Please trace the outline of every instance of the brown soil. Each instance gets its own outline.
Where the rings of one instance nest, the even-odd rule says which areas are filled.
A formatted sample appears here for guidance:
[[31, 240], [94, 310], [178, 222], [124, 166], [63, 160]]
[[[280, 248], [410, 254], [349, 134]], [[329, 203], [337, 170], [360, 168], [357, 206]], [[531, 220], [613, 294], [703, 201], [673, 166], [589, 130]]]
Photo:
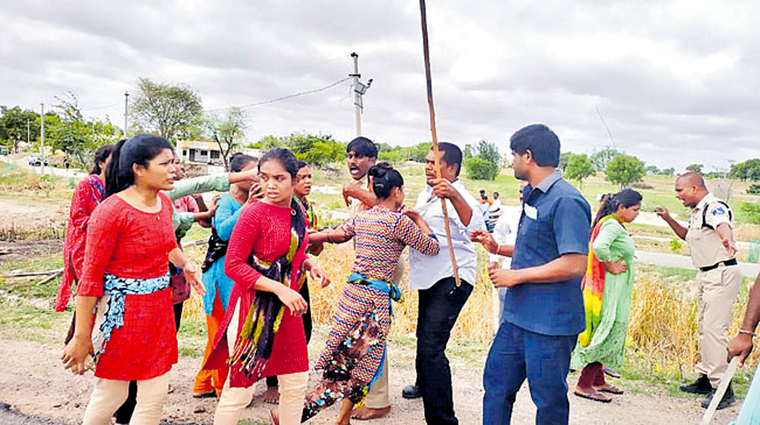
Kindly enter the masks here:
[[[0, 369], [0, 401], [7, 403], [24, 414], [69, 424], [81, 422], [93, 382], [93, 375], [74, 376], [63, 369], [58, 358], [62, 346], [0, 337], [0, 358], [4, 359], [4, 367]], [[571, 423], [602, 424], [618, 423], [635, 424], [655, 424], [667, 421], [670, 425], [699, 423], [703, 411], [696, 400], [671, 398], [667, 396], [635, 394], [616, 397], [612, 403], [605, 405], [570, 396], [571, 408]], [[164, 410], [164, 418], [170, 423], [211, 423], [216, 403], [215, 399], [195, 400], [190, 395], [193, 379], [201, 359], [182, 357], [171, 373], [171, 381], [176, 390], [169, 398]], [[453, 380], [457, 416], [462, 424], [478, 424], [482, 422], [481, 410], [483, 393], [481, 379], [483, 371], [455, 366]], [[370, 422], [374, 424], [424, 424], [421, 400], [404, 400], [400, 395], [403, 386], [414, 381], [414, 375], [409, 365], [391, 364], [391, 398], [393, 409], [388, 417]], [[513, 424], [534, 423], [535, 410], [527, 386], [520, 391], [515, 407]], [[269, 406], [262, 403], [264, 385], [259, 383], [253, 405], [244, 414], [244, 418], [264, 424]], [[335, 420], [337, 409], [331, 408], [310, 421], [315, 424], [330, 424]], [[714, 423], [726, 423], [736, 417], [738, 410], [737, 406], [718, 412]], [[314, 387], [316, 377], [312, 374], [310, 387]]]

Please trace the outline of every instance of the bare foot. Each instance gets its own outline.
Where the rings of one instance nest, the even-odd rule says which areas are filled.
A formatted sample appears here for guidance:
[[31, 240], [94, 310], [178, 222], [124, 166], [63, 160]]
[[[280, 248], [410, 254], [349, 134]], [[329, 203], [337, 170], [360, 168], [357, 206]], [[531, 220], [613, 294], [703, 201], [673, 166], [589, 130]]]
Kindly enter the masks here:
[[364, 406], [356, 409], [352, 412], [351, 418], [359, 420], [367, 420], [380, 418], [385, 416], [389, 414], [391, 410], [391, 406], [386, 406], [388, 407], [378, 409], [370, 408]]
[[267, 390], [264, 395], [264, 403], [274, 404], [278, 404], [279, 403], [279, 399], [280, 393], [279, 395], [278, 387], [274, 386], [275, 387], [267, 387]]

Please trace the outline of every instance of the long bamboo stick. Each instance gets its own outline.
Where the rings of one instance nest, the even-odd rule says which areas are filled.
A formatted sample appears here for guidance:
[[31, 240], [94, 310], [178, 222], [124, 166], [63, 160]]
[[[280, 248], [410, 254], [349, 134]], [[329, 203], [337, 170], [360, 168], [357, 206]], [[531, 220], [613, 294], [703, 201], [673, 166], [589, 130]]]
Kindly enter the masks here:
[[[441, 178], [439, 151], [435, 118], [435, 113], [432, 89], [432, 82], [430, 62], [425, 0], [420, 0], [421, 20], [423, 43], [424, 60], [427, 86], [427, 96], [430, 115], [430, 127], [432, 135], [432, 140], [434, 156], [434, 167], [437, 178]], [[445, 199], [441, 198], [441, 203], [443, 211], [446, 235], [447, 239], [449, 252], [453, 268], [456, 285], [458, 288], [461, 283], [458, 273], [458, 268], [452, 244], [450, 227], [447, 209]]]

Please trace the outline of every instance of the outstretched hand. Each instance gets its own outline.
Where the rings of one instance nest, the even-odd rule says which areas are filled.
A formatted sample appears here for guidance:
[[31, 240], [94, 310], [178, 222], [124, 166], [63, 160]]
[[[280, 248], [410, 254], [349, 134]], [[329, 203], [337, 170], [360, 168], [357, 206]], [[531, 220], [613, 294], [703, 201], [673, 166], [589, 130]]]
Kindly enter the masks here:
[[494, 254], [498, 254], [499, 245], [494, 239], [493, 235], [484, 230], [477, 230], [471, 233], [470, 240], [473, 242], [480, 243], [489, 253]]

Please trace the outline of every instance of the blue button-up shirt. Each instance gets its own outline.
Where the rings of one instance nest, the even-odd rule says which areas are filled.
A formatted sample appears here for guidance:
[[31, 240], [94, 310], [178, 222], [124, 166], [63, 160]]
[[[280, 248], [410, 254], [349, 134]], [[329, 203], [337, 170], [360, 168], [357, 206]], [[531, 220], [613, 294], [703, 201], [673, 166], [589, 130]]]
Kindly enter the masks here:
[[[517, 269], [540, 266], [567, 254], [588, 254], [591, 216], [589, 204], [578, 190], [562, 178], [560, 172], [556, 171], [535, 187], [527, 186], [524, 191], [523, 211], [520, 219], [511, 267]], [[524, 283], [508, 289], [504, 304], [503, 319], [523, 329], [545, 335], [577, 335], [585, 329], [584, 305], [580, 286], [582, 277], [551, 283], [534, 282]]]

